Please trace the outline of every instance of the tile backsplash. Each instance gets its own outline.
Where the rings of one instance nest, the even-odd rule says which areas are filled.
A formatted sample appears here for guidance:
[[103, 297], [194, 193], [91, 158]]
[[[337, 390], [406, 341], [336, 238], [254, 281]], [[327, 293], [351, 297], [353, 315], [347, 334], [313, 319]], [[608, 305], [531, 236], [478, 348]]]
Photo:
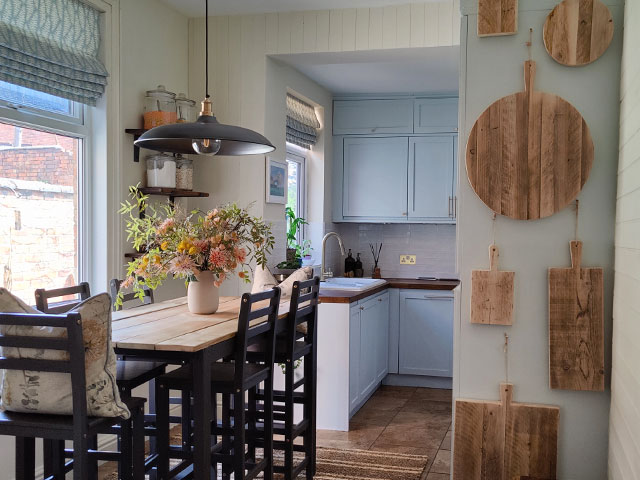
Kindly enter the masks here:
[[[373, 264], [373, 258], [369, 244], [383, 243], [379, 263], [383, 277], [415, 278], [421, 276], [433, 276], [446, 278], [457, 277], [455, 256], [456, 248], [456, 225], [393, 224], [334, 224], [330, 226], [342, 237], [346, 249], [351, 249], [354, 259], [359, 251], [366, 277], [371, 275]], [[334, 238], [327, 245], [327, 263], [333, 267], [334, 275], [342, 276], [344, 272], [344, 258], [340, 258], [338, 245]], [[416, 255], [416, 265], [400, 265], [400, 258], [402, 254]]]

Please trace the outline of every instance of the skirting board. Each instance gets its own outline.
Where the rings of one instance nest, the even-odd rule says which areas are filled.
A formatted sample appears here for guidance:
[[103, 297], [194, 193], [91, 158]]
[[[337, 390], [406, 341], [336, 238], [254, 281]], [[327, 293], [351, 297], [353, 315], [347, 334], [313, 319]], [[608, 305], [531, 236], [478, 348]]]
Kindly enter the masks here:
[[452, 389], [452, 378], [448, 377], [421, 376], [417, 375], [390, 374], [382, 381], [383, 385], [396, 386], [431, 388]]

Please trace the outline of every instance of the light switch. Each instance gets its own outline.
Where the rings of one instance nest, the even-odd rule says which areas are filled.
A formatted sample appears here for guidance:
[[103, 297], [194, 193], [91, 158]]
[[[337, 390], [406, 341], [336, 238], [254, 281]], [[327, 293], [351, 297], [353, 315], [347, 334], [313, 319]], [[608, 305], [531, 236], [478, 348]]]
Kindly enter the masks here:
[[404, 254], [400, 256], [400, 264], [403, 265], [415, 265], [416, 263], [416, 255], [412, 255]]

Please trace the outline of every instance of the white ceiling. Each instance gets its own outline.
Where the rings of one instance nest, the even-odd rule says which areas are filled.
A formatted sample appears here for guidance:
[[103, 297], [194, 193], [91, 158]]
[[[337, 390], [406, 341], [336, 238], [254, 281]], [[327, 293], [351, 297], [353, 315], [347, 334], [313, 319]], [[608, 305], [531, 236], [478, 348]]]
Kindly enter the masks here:
[[459, 47], [421, 48], [354, 52], [277, 55], [273, 57], [291, 66], [335, 94], [439, 93], [444, 94], [458, 93]]
[[[295, 11], [321, 10], [366, 7], [375, 7], [406, 4], [408, 0], [209, 0], [209, 11], [211, 15], [223, 15], [248, 14]], [[161, 0], [186, 16], [193, 17], [204, 17], [204, 0]]]

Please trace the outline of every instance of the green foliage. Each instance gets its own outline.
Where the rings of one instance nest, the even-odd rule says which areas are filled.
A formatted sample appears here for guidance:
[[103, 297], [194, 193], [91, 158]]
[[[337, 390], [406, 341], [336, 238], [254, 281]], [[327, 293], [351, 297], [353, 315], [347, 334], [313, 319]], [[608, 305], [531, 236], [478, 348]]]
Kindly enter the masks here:
[[298, 245], [297, 243], [298, 233], [299, 229], [304, 225], [308, 224], [303, 217], [297, 217], [293, 209], [291, 209], [288, 205], [285, 210], [285, 214], [287, 221], [288, 226], [287, 235], [287, 244], [288, 248], [292, 248], [297, 249]]

